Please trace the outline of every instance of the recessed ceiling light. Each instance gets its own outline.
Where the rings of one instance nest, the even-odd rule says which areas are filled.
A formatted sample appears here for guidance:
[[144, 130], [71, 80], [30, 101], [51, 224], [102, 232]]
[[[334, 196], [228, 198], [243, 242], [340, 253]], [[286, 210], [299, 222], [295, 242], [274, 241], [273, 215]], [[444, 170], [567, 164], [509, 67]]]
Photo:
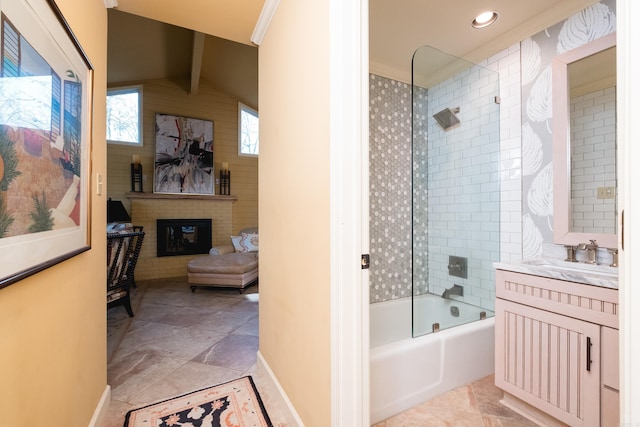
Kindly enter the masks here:
[[471, 23], [472, 27], [477, 29], [486, 27], [494, 23], [498, 18], [498, 13], [494, 11], [488, 11], [480, 14], [475, 17]]

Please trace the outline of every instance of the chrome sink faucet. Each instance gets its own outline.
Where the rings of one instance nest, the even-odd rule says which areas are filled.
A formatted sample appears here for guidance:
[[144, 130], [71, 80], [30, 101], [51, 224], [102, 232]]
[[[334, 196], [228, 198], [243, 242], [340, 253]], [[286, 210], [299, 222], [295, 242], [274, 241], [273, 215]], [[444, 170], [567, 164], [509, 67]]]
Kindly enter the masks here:
[[452, 288], [447, 289], [443, 292], [442, 297], [443, 298], [449, 299], [451, 295], [454, 295], [463, 296], [464, 292], [464, 288], [460, 285], [454, 284]]
[[567, 252], [567, 258], [563, 261], [572, 262], [577, 262], [576, 255], [577, 248], [576, 246], [568, 245], [564, 245], [565, 248]]
[[580, 243], [577, 247], [578, 250], [586, 250], [587, 252], [587, 259], [584, 263], [592, 264], [596, 264], [596, 255], [598, 246], [596, 242], [596, 240], [590, 240], [589, 244], [584, 243]]
[[612, 267], [618, 267], [618, 249], [616, 248], [611, 248], [607, 251], [611, 254], [612, 258], [612, 263], [609, 265]]

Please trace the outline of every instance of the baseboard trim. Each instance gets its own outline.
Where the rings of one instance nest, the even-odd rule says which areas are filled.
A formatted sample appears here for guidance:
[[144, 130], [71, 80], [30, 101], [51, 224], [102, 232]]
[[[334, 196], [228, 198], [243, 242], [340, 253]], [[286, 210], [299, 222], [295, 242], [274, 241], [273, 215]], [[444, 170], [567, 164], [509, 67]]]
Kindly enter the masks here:
[[567, 427], [567, 424], [562, 422], [516, 397], [507, 392], [503, 392], [503, 397], [500, 401], [501, 404], [519, 414], [538, 425], [544, 427]]
[[109, 385], [107, 384], [100, 399], [92, 417], [87, 427], [99, 427], [101, 423], [105, 417], [110, 403], [110, 395], [111, 389]]
[[268, 383], [267, 387], [274, 391], [274, 396], [277, 401], [284, 416], [287, 420], [289, 426], [295, 426], [304, 427], [304, 424], [298, 414], [283, 388], [281, 386], [268, 364], [260, 352], [259, 350], [257, 356], [257, 364], [256, 371], [257, 377]]

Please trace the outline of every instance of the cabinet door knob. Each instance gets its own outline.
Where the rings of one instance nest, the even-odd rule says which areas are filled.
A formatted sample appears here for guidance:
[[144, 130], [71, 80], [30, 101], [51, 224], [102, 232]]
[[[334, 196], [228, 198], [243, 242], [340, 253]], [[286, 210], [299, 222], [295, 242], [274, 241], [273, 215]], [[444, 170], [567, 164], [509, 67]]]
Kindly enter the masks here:
[[586, 353], [586, 370], [590, 372], [591, 370], [591, 362], [592, 364], [591, 355], [591, 349], [592, 345], [591, 338], [587, 336], [586, 346], [587, 344]]

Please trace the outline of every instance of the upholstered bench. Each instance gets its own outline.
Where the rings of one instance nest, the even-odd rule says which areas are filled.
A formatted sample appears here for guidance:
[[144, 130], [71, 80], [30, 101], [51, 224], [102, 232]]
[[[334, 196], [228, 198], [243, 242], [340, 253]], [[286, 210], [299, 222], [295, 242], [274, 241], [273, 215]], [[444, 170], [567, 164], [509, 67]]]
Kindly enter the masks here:
[[194, 293], [197, 286], [231, 287], [240, 289], [241, 294], [246, 287], [257, 281], [258, 277], [258, 255], [255, 251], [246, 253], [232, 253], [220, 255], [205, 255], [195, 258], [189, 262], [187, 267], [188, 273], [188, 282], [191, 286], [191, 289]]

